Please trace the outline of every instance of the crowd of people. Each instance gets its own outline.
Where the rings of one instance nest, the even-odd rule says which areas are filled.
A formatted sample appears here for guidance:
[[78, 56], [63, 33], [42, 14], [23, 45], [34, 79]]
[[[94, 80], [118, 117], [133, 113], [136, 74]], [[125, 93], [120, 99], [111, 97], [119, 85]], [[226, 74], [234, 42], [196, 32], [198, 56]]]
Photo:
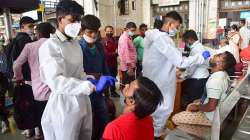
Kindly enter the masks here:
[[[0, 45], [0, 83], [0, 114], [2, 133], [7, 132], [9, 124], [8, 119], [8, 111], [5, 107], [5, 94], [14, 82], [13, 100], [14, 104], [14, 118], [18, 127], [27, 138], [32, 137], [36, 139], [55, 140], [76, 140], [80, 139], [89, 140], [136, 140], [140, 139], [147, 140], [159, 140], [162, 136], [167, 122], [170, 118], [173, 111], [176, 91], [176, 82], [177, 78], [184, 80], [182, 90], [182, 108], [187, 110], [174, 115], [172, 119], [179, 129], [201, 138], [213, 120], [213, 114], [217, 106], [226, 96], [229, 86], [229, 75], [234, 75], [235, 67], [243, 61], [250, 61], [249, 42], [250, 32], [246, 26], [245, 20], [241, 20], [241, 28], [239, 32], [237, 25], [233, 25], [231, 30], [220, 43], [220, 48], [210, 52], [203, 46], [194, 30], [187, 30], [181, 36], [187, 50], [189, 50], [188, 56], [184, 56], [173, 40], [182, 22], [182, 17], [175, 11], [168, 12], [162, 20], [155, 20], [154, 29], [148, 30], [148, 26], [144, 24], [139, 25], [139, 34], [137, 35], [137, 25], [133, 22], [128, 22], [123, 32], [118, 38], [114, 36], [115, 29], [108, 25], [104, 27], [105, 37], [100, 37], [101, 20], [93, 15], [84, 15], [84, 9], [77, 2], [69, 0], [63, 0], [57, 4], [56, 13], [57, 27], [53, 27], [50, 23], [44, 22], [37, 24], [31, 17], [22, 17], [20, 21], [20, 31], [12, 41], [6, 46]], [[114, 98], [124, 98], [124, 110], [120, 116], [116, 116], [115, 108], [110, 96]], [[120, 89], [115, 85], [118, 81]]]

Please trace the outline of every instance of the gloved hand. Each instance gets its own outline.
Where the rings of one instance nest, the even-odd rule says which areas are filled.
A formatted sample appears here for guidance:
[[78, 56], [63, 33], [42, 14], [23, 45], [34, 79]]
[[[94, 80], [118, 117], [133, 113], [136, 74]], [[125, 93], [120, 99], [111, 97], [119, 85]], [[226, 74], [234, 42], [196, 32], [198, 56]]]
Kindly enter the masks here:
[[110, 76], [101, 76], [99, 80], [96, 85], [96, 92], [98, 93], [102, 93], [105, 88], [109, 86], [114, 86], [116, 81], [117, 81], [114, 77]]
[[90, 78], [86, 79], [92, 83], [92, 84], [96, 86], [98, 82], [98, 80]]
[[208, 51], [204, 51], [202, 54], [202, 55], [205, 60], [209, 58], [210, 56], [210, 52]]

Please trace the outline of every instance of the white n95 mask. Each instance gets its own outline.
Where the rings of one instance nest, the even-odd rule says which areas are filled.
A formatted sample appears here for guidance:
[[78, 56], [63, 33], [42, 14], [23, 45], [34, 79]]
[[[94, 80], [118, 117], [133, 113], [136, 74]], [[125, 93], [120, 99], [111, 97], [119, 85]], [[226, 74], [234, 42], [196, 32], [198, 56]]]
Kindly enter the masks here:
[[71, 24], [67, 24], [65, 27], [65, 34], [70, 37], [75, 38], [77, 37], [81, 29], [81, 24], [79, 23], [69, 23]]
[[83, 37], [87, 43], [91, 44], [95, 42], [96, 42], [97, 38], [94, 39], [84, 34]]

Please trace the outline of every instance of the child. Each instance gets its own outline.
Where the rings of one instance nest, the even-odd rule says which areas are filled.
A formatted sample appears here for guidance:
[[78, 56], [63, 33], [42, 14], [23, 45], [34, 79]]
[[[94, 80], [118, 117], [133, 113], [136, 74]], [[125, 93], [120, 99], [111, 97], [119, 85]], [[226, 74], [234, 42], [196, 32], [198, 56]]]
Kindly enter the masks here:
[[107, 125], [104, 132], [103, 139], [106, 140], [140, 140], [138, 139], [145, 140], [154, 140], [154, 136], [153, 121], [152, 117], [150, 116], [156, 109], [159, 104], [163, 101], [163, 97], [160, 90], [154, 82], [149, 79], [145, 77], [140, 77], [135, 80], [128, 85], [125, 86], [123, 93], [125, 97], [124, 101], [126, 105], [124, 109], [124, 113], [118, 118]]
[[210, 65], [212, 74], [209, 78], [206, 84], [206, 92], [200, 100], [197, 100], [187, 106], [187, 111], [184, 111], [177, 114], [173, 116], [172, 121], [178, 126], [176, 127], [180, 129], [196, 136], [201, 137], [205, 134], [211, 124], [213, 120], [214, 111], [216, 110], [217, 105], [226, 98], [227, 91], [230, 85], [229, 84], [229, 78], [228, 73], [224, 71], [229, 68], [234, 66], [236, 63], [236, 61], [231, 53], [227, 52], [223, 52], [225, 53], [218, 54], [213, 57], [210, 61]]

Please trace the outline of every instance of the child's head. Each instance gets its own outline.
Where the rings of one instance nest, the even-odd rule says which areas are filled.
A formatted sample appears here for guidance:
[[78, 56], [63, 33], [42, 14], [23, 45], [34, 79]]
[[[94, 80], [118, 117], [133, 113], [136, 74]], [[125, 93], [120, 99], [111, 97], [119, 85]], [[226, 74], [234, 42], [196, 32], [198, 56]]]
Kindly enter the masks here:
[[37, 35], [37, 38], [48, 38], [51, 36], [49, 35], [55, 32], [55, 28], [49, 23], [47, 22], [43, 22], [45, 23], [41, 23], [37, 25], [35, 30]]
[[126, 25], [126, 29], [128, 33], [129, 36], [133, 36], [135, 34], [137, 26], [136, 25], [134, 22], [128, 22]]
[[98, 36], [98, 32], [100, 27], [101, 27], [101, 23], [98, 17], [97, 17], [93, 15], [88, 15], [84, 16], [81, 20], [82, 31], [84, 38], [87, 42], [91, 44], [92, 43], [93, 43], [97, 40]]
[[211, 69], [212, 72], [223, 71], [225, 71], [230, 68], [234, 67], [234, 66], [236, 63], [236, 61], [234, 57], [231, 53], [226, 51], [226, 52], [215, 55], [210, 61], [210, 65]]
[[132, 82], [124, 88], [123, 93], [125, 97], [125, 99], [124, 101], [126, 105], [126, 107], [130, 108], [131, 112], [132, 110], [138, 118], [143, 118], [147, 116], [148, 116], [154, 112], [159, 104], [163, 101], [163, 97], [160, 90], [159, 89], [155, 83], [149, 79], [145, 77], [139, 77], [139, 78]]

